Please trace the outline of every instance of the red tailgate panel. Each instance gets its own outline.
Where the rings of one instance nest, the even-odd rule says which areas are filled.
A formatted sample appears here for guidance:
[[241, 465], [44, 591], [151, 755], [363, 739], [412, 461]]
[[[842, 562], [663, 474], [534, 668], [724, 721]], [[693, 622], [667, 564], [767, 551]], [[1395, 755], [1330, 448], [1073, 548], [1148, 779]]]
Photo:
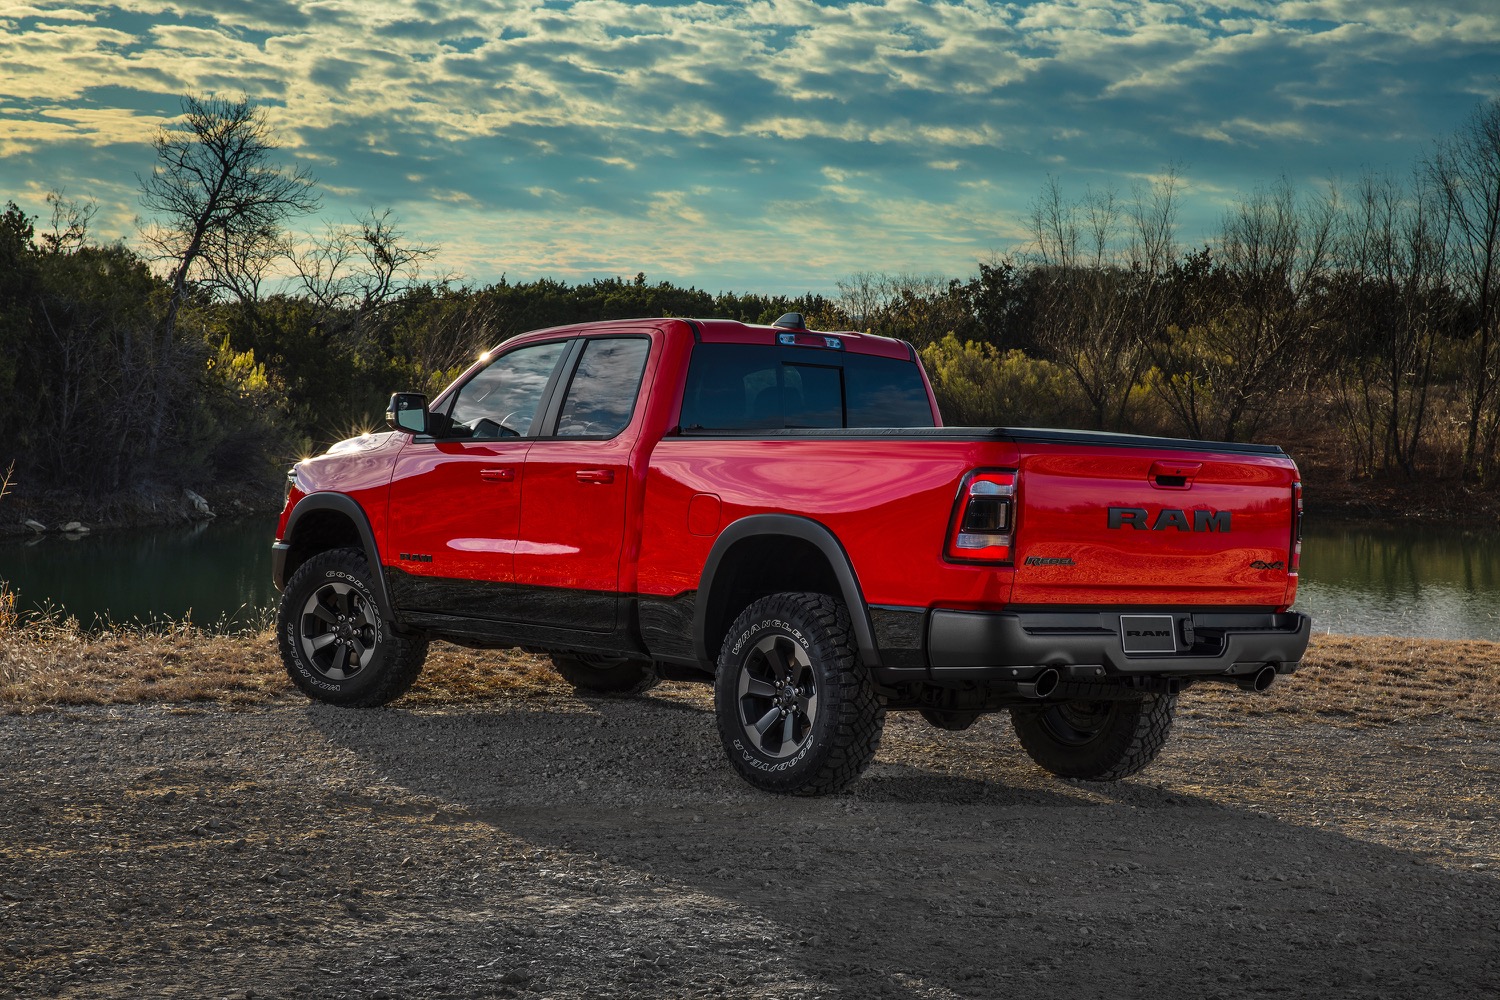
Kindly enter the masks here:
[[1022, 456], [1013, 605], [1072, 605], [1281, 606], [1287, 592], [1294, 467], [1286, 458], [1205, 452], [1172, 452], [1146, 448], [1102, 449], [1058, 445]]

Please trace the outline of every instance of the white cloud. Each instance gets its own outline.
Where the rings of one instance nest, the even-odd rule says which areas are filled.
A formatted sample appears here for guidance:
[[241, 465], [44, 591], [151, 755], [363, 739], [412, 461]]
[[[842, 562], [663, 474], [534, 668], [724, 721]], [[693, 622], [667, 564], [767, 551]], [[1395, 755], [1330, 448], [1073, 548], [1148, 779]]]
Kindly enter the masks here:
[[12, 26], [23, 18], [35, 18], [44, 22], [60, 21], [71, 22], [86, 22], [94, 19], [94, 13], [65, 7], [47, 8], [18, 4], [0, 9], [0, 22]]
[[51, 143], [67, 141], [75, 137], [76, 131], [66, 123], [54, 121], [31, 119], [18, 119], [0, 111], [0, 157], [9, 156], [31, 151]]
[[[86, 151], [144, 141], [178, 94], [189, 91], [245, 92], [263, 103], [291, 152], [314, 166], [331, 198], [366, 201], [374, 177], [408, 200], [408, 212], [499, 211], [511, 191], [560, 206], [568, 218], [536, 214], [532, 237], [496, 224], [516, 254], [560, 267], [592, 237], [616, 249], [586, 257], [595, 265], [658, 252], [690, 269], [695, 253], [666, 245], [696, 227], [742, 226], [738, 218], [771, 205], [804, 214], [809, 253], [886, 268], [873, 254], [914, 255], [922, 242], [974, 247], [1007, 224], [973, 222], [1014, 209], [1017, 191], [1035, 190], [1048, 166], [1138, 175], [1177, 157], [1176, 146], [1232, 151], [1253, 165], [1255, 156], [1337, 147], [1328, 123], [1364, 119], [1363, 132], [1419, 136], [1433, 125], [1417, 102], [1403, 111], [1396, 100], [1425, 86], [1435, 95], [1494, 91], [1481, 72], [1485, 46], [1500, 45], [1500, 8], [1491, 0], [1457, 0], [1436, 6], [1390, 0], [1243, 0], [1227, 6], [1207, 0], [1068, 0], [1025, 4], [872, 0], [835, 6], [801, 0], [669, 5], [603, 0], [549, 6], [520, 0], [351, 0], [238, 2], [147, 0], [54, 6], [35, 1], [0, 12], [0, 155], [41, 156], [50, 148]], [[1442, 82], [1400, 68], [1476, 51], [1479, 55]], [[735, 235], [768, 255], [788, 252], [751, 226]], [[629, 217], [628, 236], [607, 222]], [[561, 229], [544, 238], [547, 217]]]

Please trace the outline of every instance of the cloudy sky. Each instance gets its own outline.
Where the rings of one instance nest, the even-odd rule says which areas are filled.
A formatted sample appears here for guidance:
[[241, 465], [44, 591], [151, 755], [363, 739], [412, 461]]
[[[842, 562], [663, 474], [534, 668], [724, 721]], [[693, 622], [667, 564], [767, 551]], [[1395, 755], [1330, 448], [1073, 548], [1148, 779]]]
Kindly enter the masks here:
[[719, 291], [824, 291], [858, 270], [968, 276], [978, 260], [1022, 243], [1027, 208], [1052, 176], [1072, 198], [1090, 188], [1124, 193], [1175, 166], [1182, 184], [1182, 239], [1210, 238], [1226, 202], [1284, 176], [1306, 188], [1371, 170], [1402, 173], [1500, 87], [1500, 3], [1495, 0], [1380, 0], [1011, 2], [670, 2], [454, 0], [138, 0], [15, 4], [0, 0], [0, 195], [43, 217], [47, 190], [98, 201], [97, 235], [134, 241], [139, 175], [150, 171], [152, 130], [179, 112], [182, 93], [246, 94], [267, 108], [289, 161], [306, 165], [318, 179], [329, 223], [390, 207], [412, 239], [440, 246], [436, 268], [477, 282], [550, 276], [568, 281], [637, 273]]

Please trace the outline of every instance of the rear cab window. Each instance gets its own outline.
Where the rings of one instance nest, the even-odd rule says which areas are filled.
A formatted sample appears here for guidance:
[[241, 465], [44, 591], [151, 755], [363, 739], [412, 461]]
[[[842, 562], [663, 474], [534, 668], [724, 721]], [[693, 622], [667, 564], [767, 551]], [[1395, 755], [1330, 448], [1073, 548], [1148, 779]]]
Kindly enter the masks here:
[[684, 434], [763, 430], [834, 428], [932, 427], [936, 424], [923, 378], [914, 361], [847, 351], [783, 345], [704, 342], [695, 345], [688, 370], [679, 428]]

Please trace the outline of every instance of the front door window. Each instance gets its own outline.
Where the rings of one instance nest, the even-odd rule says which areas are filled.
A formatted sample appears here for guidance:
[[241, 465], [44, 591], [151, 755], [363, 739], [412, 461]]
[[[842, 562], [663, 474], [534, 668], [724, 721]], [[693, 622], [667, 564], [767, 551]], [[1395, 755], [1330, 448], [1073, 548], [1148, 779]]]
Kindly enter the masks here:
[[439, 437], [483, 440], [530, 436], [540, 402], [554, 370], [566, 347], [566, 341], [520, 347], [501, 356], [463, 385], [455, 395], [442, 426], [437, 428]]

